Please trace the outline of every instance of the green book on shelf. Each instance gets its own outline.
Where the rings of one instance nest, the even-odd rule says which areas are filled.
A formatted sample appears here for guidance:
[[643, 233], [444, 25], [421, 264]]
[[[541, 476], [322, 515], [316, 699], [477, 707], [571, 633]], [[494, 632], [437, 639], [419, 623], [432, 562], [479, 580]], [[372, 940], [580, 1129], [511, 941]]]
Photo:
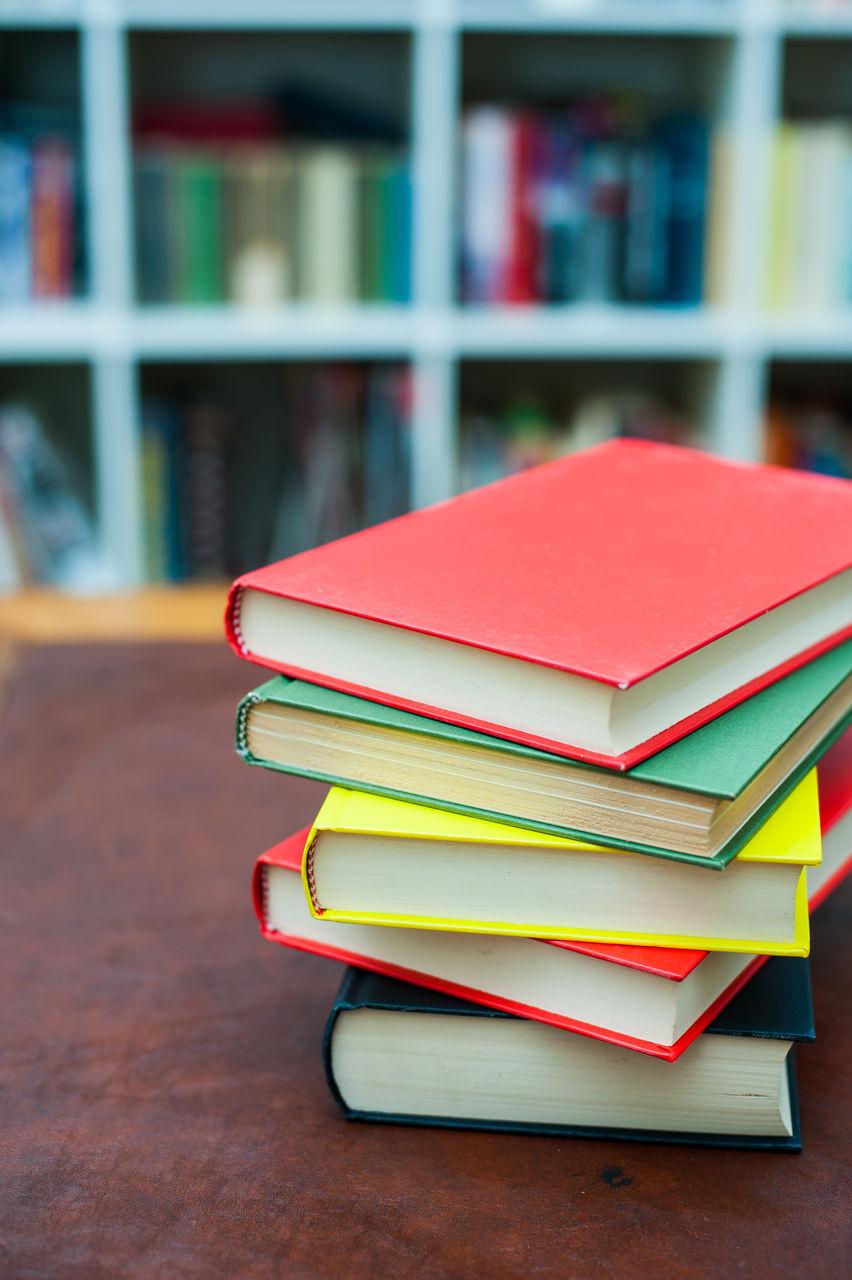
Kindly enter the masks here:
[[215, 160], [202, 156], [186, 156], [180, 164], [178, 211], [181, 255], [181, 301], [192, 303], [212, 303], [222, 300], [223, 225], [222, 168]]
[[389, 231], [387, 188], [388, 175], [392, 169], [392, 159], [386, 150], [371, 150], [364, 153], [361, 168], [361, 234], [360, 295], [365, 302], [387, 302], [389, 295], [388, 264], [388, 250], [387, 246]]
[[283, 676], [274, 677], [245, 697], [237, 708], [237, 751], [250, 763], [353, 788], [565, 836], [595, 837], [613, 846], [723, 868], [852, 719], [852, 639], [831, 650], [626, 772], [601, 768]]

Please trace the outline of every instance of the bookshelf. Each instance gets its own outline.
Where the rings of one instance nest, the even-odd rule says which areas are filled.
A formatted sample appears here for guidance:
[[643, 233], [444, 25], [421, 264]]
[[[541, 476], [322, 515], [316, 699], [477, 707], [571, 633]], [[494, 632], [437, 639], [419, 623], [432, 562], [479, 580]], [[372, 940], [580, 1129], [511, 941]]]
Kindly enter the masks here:
[[[489, 364], [508, 395], [523, 388], [536, 368], [546, 387], [564, 374], [565, 386], [586, 388], [598, 368], [607, 387], [632, 366], [681, 410], [698, 417], [698, 437], [707, 447], [744, 459], [764, 456], [763, 417], [772, 384], [784, 386], [787, 364], [813, 373], [852, 356], [852, 313], [804, 316], [766, 312], [762, 296], [770, 179], [769, 139], [791, 103], [830, 113], [852, 110], [835, 70], [851, 51], [852, 7], [830, 11], [763, 0], [401, 0], [245, 0], [238, 6], [223, 0], [4, 0], [0, 5], [0, 46], [42, 47], [63, 65], [53, 78], [79, 105], [84, 164], [87, 290], [69, 301], [0, 305], [0, 392], [3, 398], [54, 382], [53, 400], [75, 403], [63, 442], [110, 558], [117, 588], [138, 584], [145, 576], [141, 513], [141, 418], [143, 393], [169, 366], [230, 365], [236, 370], [326, 361], [402, 362], [411, 368], [411, 501], [417, 506], [446, 497], [456, 487], [462, 401], [488, 380]], [[135, 293], [131, 117], [144, 95], [181, 87], [201, 98], [226, 65], [237, 93], [249, 86], [261, 52], [266, 68], [295, 59], [308, 75], [353, 75], [355, 53], [369, 69], [367, 94], [386, 95], [408, 139], [412, 177], [411, 302], [327, 307], [296, 301], [261, 311], [228, 305], [141, 305]], [[686, 93], [733, 142], [721, 300], [692, 308], [576, 304], [545, 307], [475, 307], [457, 302], [459, 126], [463, 104], [506, 83], [519, 98], [561, 78], [579, 90], [596, 74], [666, 97]], [[29, 53], [18, 74], [37, 78]]]

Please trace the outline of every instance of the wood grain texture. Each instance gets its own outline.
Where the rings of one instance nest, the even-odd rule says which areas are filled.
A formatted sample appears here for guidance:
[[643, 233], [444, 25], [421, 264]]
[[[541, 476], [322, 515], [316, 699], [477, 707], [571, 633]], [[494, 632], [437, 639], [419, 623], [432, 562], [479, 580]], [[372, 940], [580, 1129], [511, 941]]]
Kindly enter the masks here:
[[804, 1152], [800, 1157], [359, 1125], [343, 1121], [327, 1093], [320, 1062], [321, 1032], [341, 975], [336, 963], [262, 942], [249, 899], [255, 855], [314, 816], [323, 787], [244, 766], [232, 751], [232, 718], [238, 697], [260, 677], [217, 645], [129, 645], [33, 648], [20, 654], [0, 733], [2, 851], [0, 855], [0, 980], [4, 997], [0, 1106], [0, 1276], [14, 1278], [214, 1277], [371, 1280], [385, 1276], [478, 1279], [719, 1276], [818, 1277], [849, 1274], [848, 1178], [852, 1138], [852, 1022], [847, 977], [852, 959], [852, 883], [842, 887], [814, 919], [813, 970], [818, 1042], [798, 1052]]

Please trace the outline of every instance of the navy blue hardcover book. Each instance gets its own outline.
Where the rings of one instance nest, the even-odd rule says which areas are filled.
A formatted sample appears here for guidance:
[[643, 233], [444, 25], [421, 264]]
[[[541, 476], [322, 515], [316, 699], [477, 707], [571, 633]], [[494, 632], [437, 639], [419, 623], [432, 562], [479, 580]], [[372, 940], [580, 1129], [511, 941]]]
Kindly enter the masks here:
[[791, 1044], [815, 1039], [808, 962], [801, 958], [777, 957], [770, 960], [674, 1064], [352, 967], [347, 970], [324, 1034], [324, 1064], [332, 1094], [348, 1118], [379, 1122], [540, 1134], [796, 1152], [802, 1150]]

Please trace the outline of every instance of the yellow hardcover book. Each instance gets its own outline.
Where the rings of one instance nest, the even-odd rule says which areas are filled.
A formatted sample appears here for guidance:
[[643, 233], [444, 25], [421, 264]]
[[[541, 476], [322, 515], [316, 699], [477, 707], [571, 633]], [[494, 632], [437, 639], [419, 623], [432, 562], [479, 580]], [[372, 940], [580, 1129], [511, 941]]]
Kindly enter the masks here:
[[809, 933], [804, 867], [820, 863], [821, 851], [816, 775], [813, 769], [763, 824], [725, 870], [663, 861], [638, 853], [560, 837], [341, 788], [331, 789], [306, 842], [302, 871], [309, 908], [315, 917], [340, 922], [748, 953], [808, 955]]

